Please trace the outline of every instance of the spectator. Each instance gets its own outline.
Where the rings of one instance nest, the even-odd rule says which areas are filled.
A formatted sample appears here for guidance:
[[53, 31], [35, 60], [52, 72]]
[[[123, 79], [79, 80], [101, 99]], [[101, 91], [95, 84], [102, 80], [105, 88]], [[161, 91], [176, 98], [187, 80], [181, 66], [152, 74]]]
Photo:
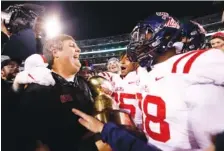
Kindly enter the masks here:
[[107, 70], [110, 72], [119, 74], [121, 70], [120, 67], [119, 60], [118, 59], [113, 57], [114, 58], [110, 58], [107, 63]]
[[3, 81], [4, 79], [4, 82], [11, 83], [12, 83], [13, 80], [19, 71], [19, 62], [17, 60], [7, 59], [1, 62], [1, 77]]
[[[72, 114], [71, 109], [75, 107], [91, 115], [93, 110], [92, 99], [90, 91], [85, 80], [77, 75], [81, 65], [79, 59], [80, 50], [73, 38], [67, 35], [60, 35], [52, 39], [46, 41], [43, 51], [44, 55], [47, 59], [52, 72], [51, 74], [56, 84], [53, 86], [47, 86], [35, 84], [33, 83], [28, 85], [22, 96], [19, 116], [18, 120], [20, 121], [17, 149], [22, 149], [23, 151], [32, 150], [36, 147], [36, 141], [39, 140], [48, 146], [50, 150], [57, 151], [70, 151], [79, 150], [81, 139], [87, 131], [77, 122], [78, 117]], [[84, 144], [88, 149], [97, 150], [94, 141], [90, 141]]]
[[19, 59], [24, 60], [29, 56], [32, 54], [36, 53], [37, 51], [36, 44], [37, 46], [36, 41], [35, 35], [33, 31], [34, 30], [27, 28], [29, 29], [24, 29], [15, 34], [13, 34], [11, 35], [9, 40], [5, 43], [4, 48], [2, 51], [3, 56], [4, 55], [7, 55], [11, 57], [11, 58], [15, 58]]
[[220, 49], [224, 51], [224, 33], [220, 32], [217, 33], [212, 36], [210, 41], [212, 48], [215, 48]]
[[88, 67], [83, 67], [81, 71], [80, 72], [80, 76], [84, 77], [86, 80], [87, 80], [93, 76], [92, 73], [92, 72], [91, 68], [87, 66]]
[[35, 33], [34, 28], [33, 30], [34, 21], [37, 17], [43, 13], [44, 9], [42, 6], [31, 4], [26, 3], [26, 4], [17, 5], [19, 4], [11, 5], [5, 10], [8, 13], [12, 13], [12, 16], [9, 22], [10, 23], [6, 23], [4, 18], [1, 21], [2, 32], [8, 36], [9, 40], [5, 43], [4, 48], [2, 51], [3, 56], [4, 55], [8, 55], [9, 57], [24, 60], [29, 56], [32, 54], [37, 53], [37, 45]]
[[15, 126], [17, 123], [15, 122], [16, 116], [18, 114], [16, 114], [18, 98], [13, 92], [11, 88], [12, 84], [12, 82], [14, 78], [18, 72], [18, 68], [19, 64], [16, 60], [7, 59], [1, 62], [1, 109], [2, 117], [1, 115], [2, 127], [2, 150], [6, 150], [11, 151], [15, 150], [15, 136]]

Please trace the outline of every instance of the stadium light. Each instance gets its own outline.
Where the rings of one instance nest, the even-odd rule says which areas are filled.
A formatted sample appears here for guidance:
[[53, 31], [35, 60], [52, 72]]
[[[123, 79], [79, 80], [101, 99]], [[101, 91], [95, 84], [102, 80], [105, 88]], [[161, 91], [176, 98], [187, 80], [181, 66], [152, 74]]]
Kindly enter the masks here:
[[56, 36], [61, 33], [61, 26], [59, 21], [57, 17], [56, 16], [52, 16], [48, 18], [47, 17], [46, 21], [44, 29], [45, 28], [47, 38], [52, 38]]
[[80, 53], [81, 55], [90, 54], [94, 54], [108, 52], [112, 52], [116, 51], [127, 50], [127, 47], [121, 47], [123, 48], [119, 48], [109, 49], [103, 50], [88, 52], [84, 52]]

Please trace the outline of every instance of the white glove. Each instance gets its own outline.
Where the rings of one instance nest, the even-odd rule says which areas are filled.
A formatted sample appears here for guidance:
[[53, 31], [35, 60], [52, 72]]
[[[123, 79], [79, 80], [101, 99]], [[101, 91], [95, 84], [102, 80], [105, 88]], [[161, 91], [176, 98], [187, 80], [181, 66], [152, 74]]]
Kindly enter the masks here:
[[55, 81], [52, 76], [51, 74], [51, 70], [45, 67], [36, 67], [28, 71], [23, 71], [17, 74], [17, 75], [14, 81], [13, 85], [13, 89], [16, 93], [19, 89], [21, 84], [26, 84], [35, 83], [41, 85], [48, 86], [53, 85], [51, 86], [55, 85]]

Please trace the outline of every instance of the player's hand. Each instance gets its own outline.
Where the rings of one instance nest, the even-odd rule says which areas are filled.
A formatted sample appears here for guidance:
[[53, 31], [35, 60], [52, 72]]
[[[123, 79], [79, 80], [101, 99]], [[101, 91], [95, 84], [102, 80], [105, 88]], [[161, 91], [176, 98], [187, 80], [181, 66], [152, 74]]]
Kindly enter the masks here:
[[82, 118], [78, 118], [80, 119], [78, 120], [80, 124], [87, 128], [89, 130], [95, 133], [100, 133], [102, 131], [104, 124], [95, 118], [82, 112], [81, 111], [76, 109], [72, 109], [72, 112], [77, 115], [81, 117]]

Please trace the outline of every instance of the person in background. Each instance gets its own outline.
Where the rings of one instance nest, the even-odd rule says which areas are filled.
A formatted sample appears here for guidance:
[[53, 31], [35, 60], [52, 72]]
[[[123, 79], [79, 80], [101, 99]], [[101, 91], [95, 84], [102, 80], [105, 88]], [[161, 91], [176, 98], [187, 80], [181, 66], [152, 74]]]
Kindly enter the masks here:
[[12, 82], [17, 74], [18, 74], [19, 70], [19, 62], [16, 60], [11, 59], [7, 59], [1, 62], [1, 77], [3, 81], [4, 79], [4, 81], [12, 84]]
[[1, 111], [2, 117], [1, 115], [2, 126], [1, 124], [2, 130], [2, 150], [6, 150], [11, 151], [15, 150], [14, 145], [15, 147], [15, 141], [14, 137], [15, 131], [14, 125], [16, 125], [15, 119], [17, 107], [18, 105], [18, 99], [17, 95], [14, 94], [12, 90], [12, 84], [13, 80], [18, 72], [19, 64], [16, 60], [11, 59], [7, 59], [1, 62]]
[[24, 4], [17, 4], [11, 5], [6, 9], [2, 11], [3, 13], [9, 15], [7, 14], [11, 13], [10, 19], [11, 20], [7, 21], [7, 17], [2, 16], [1, 23], [1, 31], [10, 38], [9, 39], [6, 43], [5, 41], [4, 47], [2, 50], [2, 55], [7, 55], [12, 58], [20, 59], [21, 60], [25, 60], [29, 55], [37, 53], [37, 47], [38, 45], [36, 40], [35, 29], [33, 29], [35, 19], [43, 14], [45, 8], [39, 5], [38, 5], [26, 3]]
[[92, 72], [91, 68], [87, 66], [88, 67], [85, 66], [83, 67], [82, 68], [80, 72], [79, 71], [80, 76], [84, 77], [86, 80], [87, 80], [92, 77]]
[[213, 49], [214, 48], [220, 49], [224, 51], [224, 33], [220, 32], [215, 33], [217, 34], [212, 35], [210, 42], [210, 43]]
[[119, 61], [118, 59], [113, 57], [114, 58], [110, 58], [107, 63], [107, 70], [112, 73], [119, 74], [121, 70], [120, 66]]
[[16, 33], [11, 35], [9, 40], [5, 43], [4, 48], [2, 51], [2, 55], [6, 55], [12, 57], [10, 58], [15, 58], [19, 59], [24, 60], [29, 56], [32, 54], [35, 54], [37, 51], [36, 45], [36, 40], [34, 32], [32, 29], [28, 28], [29, 29], [23, 29]]
[[9, 37], [11, 34], [7, 29], [4, 24], [5, 23], [1, 22], [1, 53], [2, 51], [3, 50], [5, 45], [9, 39]]

